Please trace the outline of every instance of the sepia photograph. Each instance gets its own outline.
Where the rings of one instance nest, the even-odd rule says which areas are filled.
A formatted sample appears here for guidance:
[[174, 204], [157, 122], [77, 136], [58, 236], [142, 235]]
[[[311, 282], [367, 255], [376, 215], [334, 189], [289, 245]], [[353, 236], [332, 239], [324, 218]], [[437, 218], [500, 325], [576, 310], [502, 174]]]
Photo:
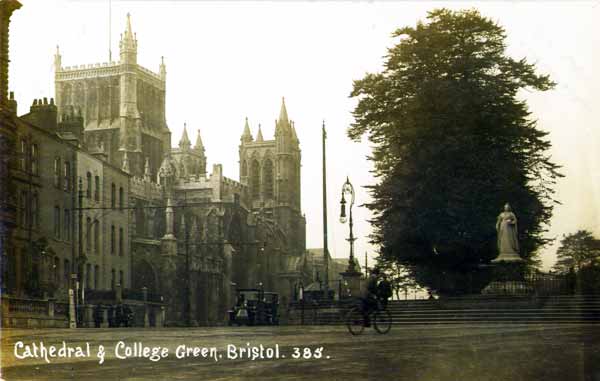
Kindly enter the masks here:
[[0, 0], [0, 380], [236, 380], [600, 381], [600, 73], [600, 1], [232, 0]]

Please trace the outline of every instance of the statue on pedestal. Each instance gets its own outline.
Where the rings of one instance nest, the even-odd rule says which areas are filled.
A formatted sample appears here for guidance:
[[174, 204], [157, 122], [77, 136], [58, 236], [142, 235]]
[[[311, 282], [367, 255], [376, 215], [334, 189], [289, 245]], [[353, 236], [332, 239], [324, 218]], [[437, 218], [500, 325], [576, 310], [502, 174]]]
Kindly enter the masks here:
[[508, 203], [504, 206], [504, 210], [498, 216], [496, 225], [497, 237], [497, 243], [499, 254], [492, 262], [519, 262], [523, 260], [519, 255], [519, 248], [517, 228], [517, 219], [515, 215], [512, 211], [511, 207]]

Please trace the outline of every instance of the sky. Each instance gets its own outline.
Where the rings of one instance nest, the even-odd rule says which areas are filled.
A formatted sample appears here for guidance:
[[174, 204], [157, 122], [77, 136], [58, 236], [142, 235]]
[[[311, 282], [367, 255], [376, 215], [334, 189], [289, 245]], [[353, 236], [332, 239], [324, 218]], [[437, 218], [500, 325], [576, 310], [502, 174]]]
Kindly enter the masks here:
[[[557, 184], [557, 198], [563, 203], [557, 207], [547, 235], [557, 238], [580, 229], [587, 229], [600, 236], [600, 74], [600, 11], [600, 2], [518, 1], [489, 2], [331, 1], [326, 2], [174, 1], [112, 1], [109, 17], [109, 0], [20, 0], [24, 6], [12, 16], [10, 40], [10, 87], [19, 103], [19, 114], [27, 113], [34, 98], [54, 97], [53, 56], [58, 44], [64, 66], [108, 62], [110, 46], [113, 60], [118, 60], [118, 37], [124, 30], [128, 11], [138, 40], [138, 64], [157, 72], [162, 55], [167, 67], [166, 113], [174, 147], [178, 144], [185, 122], [192, 142], [200, 129], [209, 164], [222, 163], [225, 176], [238, 180], [238, 145], [246, 116], [255, 135], [260, 122], [265, 139], [271, 139], [283, 96], [290, 117], [295, 123], [302, 150], [302, 206], [307, 218], [307, 247], [322, 247], [321, 126], [325, 120], [327, 132], [327, 182], [329, 245], [332, 257], [348, 257], [348, 225], [339, 223], [339, 203], [342, 185], [348, 175], [356, 191], [354, 214], [355, 252], [362, 265], [367, 252], [371, 266], [377, 249], [368, 243], [370, 213], [362, 205], [370, 200], [364, 186], [375, 183], [367, 156], [372, 151], [368, 141], [353, 142], [346, 138], [356, 100], [349, 97], [354, 81], [368, 73], [380, 71], [388, 48], [397, 42], [390, 36], [395, 29], [425, 19], [428, 10], [443, 7], [454, 9], [476, 8], [506, 28], [509, 55], [517, 58], [525, 57], [558, 83], [556, 90], [540, 93], [523, 93], [540, 128], [550, 133], [552, 159], [561, 166], [566, 177]], [[547, 269], [555, 262], [556, 243], [542, 251], [543, 266]]]

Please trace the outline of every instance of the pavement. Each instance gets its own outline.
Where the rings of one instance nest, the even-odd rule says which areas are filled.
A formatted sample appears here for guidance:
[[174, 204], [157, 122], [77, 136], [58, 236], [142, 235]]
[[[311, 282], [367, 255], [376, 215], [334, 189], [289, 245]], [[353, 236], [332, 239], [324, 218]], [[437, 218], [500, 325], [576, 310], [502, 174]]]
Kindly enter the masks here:
[[[571, 380], [600, 381], [600, 326], [577, 324], [508, 325], [447, 325], [400, 327], [395, 325], [387, 335], [380, 335], [370, 327], [360, 336], [351, 336], [343, 326], [230, 327], [142, 329], [135, 328], [103, 329], [63, 329], [29, 330], [5, 329], [1, 331], [1, 380], [322, 380], [454, 380], [459, 381], [478, 380]], [[40, 341], [46, 349], [49, 364], [40, 348]], [[57, 356], [66, 353], [71, 348], [71, 358]], [[78, 346], [82, 357], [73, 357]], [[50, 354], [51, 346], [55, 346], [53, 358]], [[105, 349], [98, 355], [99, 346]], [[37, 353], [31, 344], [36, 343]]]

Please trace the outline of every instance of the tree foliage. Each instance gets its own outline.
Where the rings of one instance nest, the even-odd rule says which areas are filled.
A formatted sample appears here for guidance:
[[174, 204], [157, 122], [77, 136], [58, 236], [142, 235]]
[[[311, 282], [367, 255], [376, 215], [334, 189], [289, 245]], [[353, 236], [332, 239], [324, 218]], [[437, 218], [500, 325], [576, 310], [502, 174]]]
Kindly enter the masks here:
[[598, 261], [600, 261], [600, 241], [596, 240], [591, 232], [584, 230], [578, 231], [564, 236], [557, 251], [557, 261], [554, 267], [555, 272], [566, 274], [572, 269], [577, 273], [586, 266], [598, 265]]
[[411, 273], [410, 269], [396, 261], [380, 257], [378, 258], [376, 268], [387, 275], [392, 287], [396, 300], [400, 300], [402, 295], [407, 300], [409, 292], [413, 291], [419, 287]]
[[536, 250], [549, 241], [543, 237], [545, 223], [551, 218], [555, 201], [553, 188], [556, 178], [560, 177], [559, 168], [549, 157], [547, 133], [538, 129], [524, 101], [519, 99], [519, 91], [524, 89], [545, 91], [555, 86], [548, 76], [535, 74], [535, 65], [506, 56], [505, 29], [475, 10], [455, 11], [440, 9], [429, 12], [426, 22], [396, 30], [393, 36], [400, 41], [388, 51], [382, 72], [369, 74], [355, 82], [351, 96], [359, 99], [354, 112], [355, 121], [348, 132], [351, 139], [360, 140], [365, 134], [373, 146], [372, 159], [377, 183], [369, 187], [374, 201], [367, 205], [374, 213], [372, 242], [381, 246], [381, 255], [407, 265], [421, 284], [442, 292], [465, 292], [472, 277], [466, 273], [496, 257], [495, 220], [505, 203], [510, 202], [518, 217], [522, 255], [534, 265]]

